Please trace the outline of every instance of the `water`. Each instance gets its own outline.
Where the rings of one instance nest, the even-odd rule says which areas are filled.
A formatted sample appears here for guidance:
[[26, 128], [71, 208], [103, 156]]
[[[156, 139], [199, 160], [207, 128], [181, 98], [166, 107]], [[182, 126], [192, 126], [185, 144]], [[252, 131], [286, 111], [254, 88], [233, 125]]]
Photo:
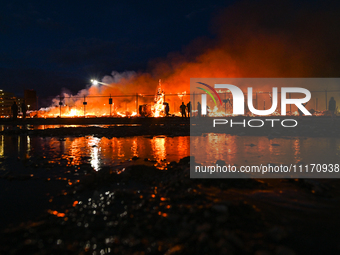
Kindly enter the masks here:
[[[0, 157], [20, 158], [43, 157], [52, 162], [57, 163], [63, 160], [69, 165], [79, 165], [86, 157], [94, 169], [98, 171], [104, 166], [114, 166], [126, 162], [144, 164], [152, 164], [163, 170], [170, 161], [178, 161], [182, 158], [190, 155], [190, 136], [173, 137], [159, 136], [152, 137], [144, 136], [113, 138], [98, 138], [93, 136], [77, 137], [69, 137], [62, 139], [54, 137], [43, 138], [39, 137], [31, 137], [27, 135], [6, 137], [3, 134], [0, 138]], [[252, 136], [236, 136], [221, 134], [207, 134], [207, 135], [191, 137], [191, 154], [195, 156], [197, 162], [204, 164], [214, 163], [218, 160], [223, 160], [231, 164], [241, 165], [247, 163], [254, 165], [273, 163], [277, 164], [316, 163], [340, 163], [340, 138], [318, 137], [303, 138], [299, 137], [270, 139], [266, 137]], [[139, 159], [130, 161], [134, 157]]]
[[54, 129], [57, 128], [71, 128], [82, 127], [80, 128], [87, 127], [94, 127], [107, 128], [111, 127], [128, 126], [141, 126], [141, 124], [109, 124], [105, 125], [101, 124], [81, 125], [35, 125], [28, 124], [26, 125], [18, 125], [14, 127], [12, 126], [14, 125], [0, 125], [0, 131], [4, 131], [4, 130], [16, 128], [17, 129], [36, 130]]
[[191, 137], [191, 154], [195, 156], [196, 162], [203, 164], [213, 164], [218, 160], [223, 160], [228, 163], [239, 165], [256, 165], [272, 163], [277, 164], [294, 164], [302, 162], [305, 163], [340, 163], [340, 139], [329, 137], [310, 137], [306, 138], [302, 137], [278, 138], [270, 139], [265, 136], [235, 136], [223, 134], [208, 134], [201, 136], [195, 136]]
[[[201, 136], [193, 137], [185, 136], [173, 137], [159, 136], [151, 137], [143, 136], [116, 138], [99, 138], [94, 136], [58, 138], [54, 137], [44, 138], [26, 135], [16, 136], [0, 136], [0, 174], [7, 172], [33, 174], [35, 178], [22, 181], [17, 179], [0, 179], [0, 206], [5, 209], [0, 210], [0, 229], [10, 225], [15, 226], [22, 222], [42, 220], [38, 216], [46, 214], [47, 210], [65, 211], [63, 206], [74, 202], [78, 195], [63, 196], [70, 190], [69, 184], [82, 177], [69, 169], [74, 166], [81, 165], [86, 160], [95, 170], [99, 171], [105, 166], [115, 166], [120, 167], [124, 164], [150, 164], [163, 170], [168, 162], [175, 161], [190, 155], [190, 139], [192, 139], [192, 146], [196, 153], [196, 162], [216, 162], [219, 158], [233, 164], [242, 164], [246, 161], [251, 164], [268, 163], [290, 163], [305, 162], [317, 160], [335, 161], [339, 162], [340, 140], [333, 138], [303, 138], [299, 137], [270, 139], [266, 137], [252, 136], [234, 136], [222, 134], [209, 134]], [[200, 191], [208, 196], [210, 201], [239, 201], [246, 202], [261, 212], [266, 224], [272, 225], [277, 224], [293, 229], [299, 235], [288, 237], [290, 242], [305, 242], [304, 237], [307, 229], [309, 233], [314, 233], [312, 241], [319, 240], [319, 233], [328, 225], [327, 233], [337, 233], [340, 195], [337, 180], [308, 181], [290, 181], [266, 179], [262, 181], [266, 188], [249, 188], [239, 189], [231, 188], [222, 190], [217, 187], [201, 187]], [[24, 163], [26, 159], [33, 162], [45, 160], [56, 164], [56, 167], [49, 169], [42, 167], [25, 167]], [[88, 201], [87, 195], [91, 198], [93, 191], [85, 192], [79, 194], [85, 198], [81, 201]], [[323, 238], [333, 237], [332, 244], [337, 242], [336, 236], [329, 234]], [[72, 167], [67, 168], [57, 165], [62, 161]], [[79, 211], [79, 219], [83, 219], [84, 214]], [[172, 198], [171, 203], [177, 204], [177, 200]], [[201, 202], [200, 197], [192, 203]], [[137, 156], [138, 160], [130, 160]], [[148, 219], [146, 211], [144, 219]], [[148, 161], [143, 160], [148, 157]]]
[[135, 163], [149, 164], [151, 163], [160, 169], [164, 169], [167, 164], [172, 161], [177, 161], [184, 157], [188, 156], [190, 152], [189, 147], [190, 137], [168, 137], [164, 136], [148, 137], [143, 136], [116, 138], [98, 138], [93, 136], [77, 137], [70, 137], [62, 139], [53, 137], [46, 138], [36, 137], [31, 137], [26, 135], [20, 136], [9, 136], [7, 137], [2, 135], [0, 138], [0, 157], [11, 157], [28, 158], [37, 156], [42, 157], [50, 162], [57, 163], [62, 160], [67, 161], [67, 165], [80, 165], [84, 158], [88, 158], [91, 165], [96, 171], [100, 170], [104, 166], [114, 166], [132, 159], [133, 158], [139, 158]]

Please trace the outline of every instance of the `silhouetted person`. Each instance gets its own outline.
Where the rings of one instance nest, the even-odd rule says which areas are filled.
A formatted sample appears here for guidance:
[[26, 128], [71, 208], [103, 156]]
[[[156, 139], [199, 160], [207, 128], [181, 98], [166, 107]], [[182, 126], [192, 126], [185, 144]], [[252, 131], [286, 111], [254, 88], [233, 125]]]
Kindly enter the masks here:
[[27, 105], [26, 107], [25, 101], [25, 99], [21, 105], [22, 115], [23, 113], [23, 119], [26, 119]]
[[164, 103], [166, 104], [165, 107], [165, 112], [166, 116], [169, 116], [169, 104], [168, 103]]
[[196, 116], [201, 117], [201, 105], [199, 101], [197, 104], [197, 109], [198, 115]]
[[191, 112], [192, 110], [191, 103], [189, 100], [189, 103], [187, 105], [188, 117], [192, 116]]
[[14, 102], [12, 106], [11, 105], [12, 115], [14, 120], [17, 119], [18, 111], [18, 106], [14, 100]]
[[186, 106], [183, 101], [181, 106], [180, 106], [182, 117], [186, 117]]
[[336, 100], [335, 102], [334, 97], [331, 97], [331, 98], [329, 102], [329, 106], [328, 108], [331, 113], [331, 117], [334, 117], [336, 108]]

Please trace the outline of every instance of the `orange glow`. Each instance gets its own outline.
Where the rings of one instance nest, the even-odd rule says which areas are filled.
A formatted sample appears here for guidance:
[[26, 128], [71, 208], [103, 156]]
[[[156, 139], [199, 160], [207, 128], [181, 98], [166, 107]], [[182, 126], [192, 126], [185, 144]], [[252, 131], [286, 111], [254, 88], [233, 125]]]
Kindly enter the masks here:
[[52, 214], [58, 217], [65, 217], [65, 213], [61, 213], [57, 211], [49, 210], [48, 209], [48, 213]]
[[[189, 149], [190, 137], [168, 137], [164, 136], [154, 137], [151, 139], [147, 139], [143, 137], [109, 138], [104, 137], [100, 138], [97, 138], [90, 136], [84, 137], [70, 137], [66, 138], [61, 149], [59, 140], [54, 138], [46, 140], [45, 146], [61, 154], [61, 159], [65, 160], [69, 166], [76, 166], [75, 171], [79, 171], [80, 166], [90, 169], [99, 170], [102, 165], [128, 160], [135, 156], [141, 158], [148, 158], [155, 161], [154, 165], [159, 169], [165, 170], [169, 161], [177, 161], [182, 158], [189, 155]], [[73, 186], [73, 185], [80, 180], [72, 180], [68, 178], [58, 177], [52, 180], [65, 180], [68, 184]], [[125, 170], [124, 168], [116, 168], [111, 170], [119, 173]], [[55, 164], [60, 162], [59, 158], [58, 160], [49, 160], [48, 163]], [[53, 179], [45, 179], [49, 180]]]
[[169, 215], [167, 213], [163, 213], [160, 211], [159, 210], [158, 215], [159, 215], [163, 217], [167, 217]]
[[[137, 95], [139, 105], [156, 103], [153, 107], [154, 117], [161, 117], [163, 109], [162, 100], [162, 90], [154, 103], [152, 98], [145, 95], [154, 95], [157, 88], [157, 80], [161, 78], [165, 94], [178, 94], [180, 98], [187, 99], [185, 103], [189, 101], [182, 91], [190, 93], [190, 78], [217, 77], [229, 78], [234, 77], [262, 77], [314, 77], [319, 74], [325, 73], [324, 77], [335, 68], [330, 68], [334, 53], [338, 49], [329, 42], [337, 40], [315, 40], [315, 35], [326, 36], [332, 34], [326, 29], [320, 30], [323, 26], [314, 26], [313, 30], [309, 29], [311, 23], [305, 22], [295, 22], [288, 36], [284, 31], [273, 32], [264, 25], [261, 10], [252, 18], [252, 22], [234, 22], [245, 13], [249, 13], [261, 5], [246, 4], [241, 1], [227, 8], [215, 21], [214, 26], [215, 39], [206, 41], [201, 38], [195, 40], [189, 45], [183, 48], [183, 52], [170, 53], [166, 59], [151, 61], [149, 67], [150, 73], [137, 73], [131, 76], [124, 76], [118, 81], [104, 81], [110, 86], [92, 86], [88, 89], [84, 89], [74, 96], [63, 93], [61, 97], [62, 105], [61, 116], [84, 116], [84, 107], [83, 103], [86, 99], [86, 116], [109, 116], [109, 95], [113, 95], [112, 110], [112, 115], [117, 117], [132, 116], [137, 110]], [[45, 117], [56, 117], [60, 115], [59, 97], [55, 97], [50, 108], [39, 111], [38, 115]], [[323, 17], [312, 12], [308, 14], [297, 11], [294, 17], [297, 21], [306, 20], [312, 20], [316, 17]], [[179, 98], [175, 96], [165, 100], [173, 107], [170, 112], [178, 114], [179, 106], [174, 100]], [[264, 96], [272, 85], [268, 84], [261, 87], [260, 97]], [[318, 59], [311, 52], [321, 54], [325, 58]], [[307, 49], [303, 50], [304, 42], [314, 42], [306, 44]], [[117, 97], [117, 95], [130, 95], [124, 98]], [[310, 19], [302, 19], [306, 14]], [[281, 17], [282, 13], [273, 16]], [[92, 96], [102, 96], [96, 98]]]

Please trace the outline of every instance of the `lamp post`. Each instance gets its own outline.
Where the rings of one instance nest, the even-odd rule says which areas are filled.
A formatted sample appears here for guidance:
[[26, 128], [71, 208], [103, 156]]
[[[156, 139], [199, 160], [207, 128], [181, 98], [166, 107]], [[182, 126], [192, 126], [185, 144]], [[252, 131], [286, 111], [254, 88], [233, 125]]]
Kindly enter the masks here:
[[110, 112], [110, 118], [112, 115], [112, 105], [113, 101], [112, 103], [111, 93], [110, 96], [109, 100]]
[[97, 86], [99, 85], [97, 84], [105, 85], [103, 86], [113, 87], [111, 85], [103, 82], [97, 81], [99, 80], [91, 79], [91, 81], [92, 85]]

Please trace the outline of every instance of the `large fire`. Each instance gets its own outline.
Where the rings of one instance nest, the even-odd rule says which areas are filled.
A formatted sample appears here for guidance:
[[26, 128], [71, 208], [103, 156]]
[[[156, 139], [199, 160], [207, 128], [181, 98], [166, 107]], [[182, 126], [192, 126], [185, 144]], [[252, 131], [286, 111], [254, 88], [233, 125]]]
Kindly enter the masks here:
[[[163, 88], [162, 90], [161, 80], [159, 80], [159, 84], [153, 102], [147, 102], [143, 94], [116, 96], [114, 100], [110, 95], [109, 98], [109, 102], [104, 104], [103, 95], [95, 96], [84, 96], [84, 98], [70, 96], [65, 93], [63, 97], [61, 96], [54, 99], [54, 105], [50, 107], [41, 109], [33, 114], [38, 117], [47, 117], [51, 118], [60, 116], [65, 117], [133, 117], [138, 115], [143, 116], [158, 117], [162, 117], [166, 116], [165, 105], [169, 103], [164, 101], [165, 95]], [[172, 115], [178, 116], [179, 112], [174, 109], [174, 113]], [[182, 93], [180, 97], [182, 101], [185, 93]], [[143, 105], [137, 105], [140, 100]], [[147, 104], [144, 104], [145, 100]], [[91, 91], [90, 87], [89, 91]], [[172, 101], [174, 100], [168, 99]]]
[[[298, 9], [293, 0], [287, 5], [296, 10], [286, 23], [287, 17], [279, 5], [272, 5], [271, 15], [267, 15], [268, 9], [257, 3], [253, 4], [241, 1], [229, 7], [218, 16], [214, 22], [214, 34], [213, 39], [205, 38], [199, 38], [183, 48], [182, 52], [170, 53], [166, 59], [150, 61], [146, 72], [137, 72], [129, 71], [121, 73], [114, 72], [102, 78], [100, 84], [109, 84], [109, 86], [94, 86], [79, 92], [75, 97], [66, 92], [55, 98], [51, 106], [32, 114], [41, 117], [120, 117], [141, 116], [141, 108], [147, 116], [160, 117], [165, 116], [165, 105], [170, 106], [170, 115], [179, 116], [180, 107], [181, 103], [187, 104], [190, 100], [190, 78], [221, 77], [225, 78], [236, 77], [250, 77], [254, 78], [275, 77], [338, 77], [338, 70], [334, 55], [338, 48], [337, 32], [334, 20], [338, 20], [337, 8], [327, 7], [322, 15], [315, 15], [313, 6], [304, 5]], [[325, 105], [329, 102], [320, 94], [319, 100], [308, 105], [308, 109], [315, 109], [313, 115], [322, 115], [327, 114]], [[231, 112], [227, 101], [224, 106], [218, 109], [213, 106], [208, 110], [209, 116], [225, 116]], [[270, 106], [270, 100], [268, 96], [265, 100], [259, 99], [258, 109], [264, 109], [262, 102]], [[271, 91], [271, 84], [267, 84], [258, 89], [262, 91]], [[290, 115], [298, 115], [297, 109], [290, 109]], [[250, 22], [242, 18], [245, 13], [249, 13]], [[160, 76], [162, 80], [162, 88], [156, 86]], [[307, 89], [319, 91], [325, 89], [319, 87]], [[197, 107], [192, 101], [192, 107], [194, 114]], [[339, 101], [339, 94], [332, 94], [337, 101]], [[112, 94], [112, 104], [108, 103]], [[338, 90], [336, 86], [329, 90]], [[312, 21], [312, 25], [304, 20]]]
[[[67, 117], [85, 117], [89, 118], [94, 117], [132, 117], [137, 116], [154, 117], [177, 116], [181, 116], [179, 109], [182, 102], [186, 104], [190, 101], [191, 96], [195, 104], [195, 99], [200, 98], [200, 94], [195, 94], [191, 95], [184, 92], [171, 94], [165, 94], [161, 81], [159, 80], [155, 95], [136, 94], [134, 95], [117, 95], [111, 96], [111, 94], [105, 96], [103, 92], [112, 91], [113, 85], [108, 88], [91, 87], [87, 90], [82, 91], [76, 96], [71, 96], [65, 93], [61, 96], [54, 98], [52, 107], [44, 108], [30, 115], [33, 116], [46, 118]], [[219, 107], [211, 101], [207, 106], [207, 116], [212, 117], [233, 116], [233, 99], [230, 90], [224, 91], [218, 90], [217, 92], [223, 99], [223, 104]], [[272, 104], [272, 96], [270, 92], [258, 91], [254, 95], [253, 101], [256, 109], [268, 109]], [[328, 111], [318, 111], [313, 109], [313, 105], [317, 110], [317, 99], [314, 104], [309, 102], [309, 109], [313, 116], [331, 115]], [[291, 106], [286, 115], [295, 116], [300, 115], [296, 106]], [[192, 105], [191, 116], [198, 116], [197, 107]], [[270, 115], [273, 116], [280, 116], [280, 108]], [[246, 116], [255, 117], [257, 116], [246, 110]], [[171, 104], [171, 112], [168, 111]], [[100, 93], [96, 97], [95, 93]]]

